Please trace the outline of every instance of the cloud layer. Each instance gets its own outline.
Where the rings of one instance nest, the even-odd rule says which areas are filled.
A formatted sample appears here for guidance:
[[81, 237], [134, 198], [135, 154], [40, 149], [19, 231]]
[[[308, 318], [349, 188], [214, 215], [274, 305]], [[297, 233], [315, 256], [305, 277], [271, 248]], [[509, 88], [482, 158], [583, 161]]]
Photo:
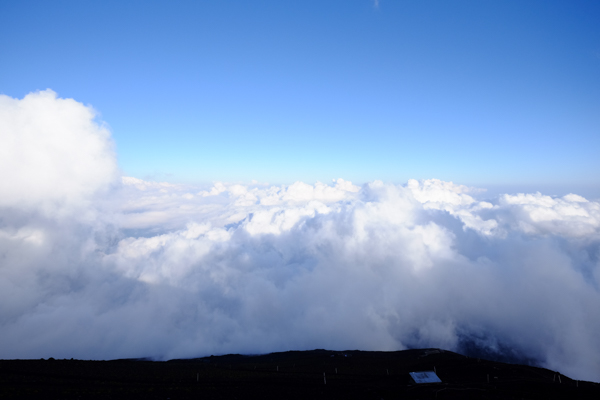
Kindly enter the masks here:
[[538, 193], [501, 196], [484, 201], [478, 190], [434, 179], [393, 185], [376, 181], [359, 187], [339, 178], [330, 184], [297, 182], [289, 186], [249, 185], [218, 183], [207, 189], [120, 177], [108, 131], [95, 121], [92, 109], [44, 90], [19, 100], [0, 95], [1, 169], [5, 178], [0, 186], [0, 358], [93, 358], [152, 357], [163, 359], [235, 352], [253, 353], [312, 348], [394, 350], [410, 347], [437, 347], [459, 350], [475, 345], [491, 353], [513, 352], [576, 378], [598, 381], [600, 342], [600, 204], [573, 194], [557, 198]]

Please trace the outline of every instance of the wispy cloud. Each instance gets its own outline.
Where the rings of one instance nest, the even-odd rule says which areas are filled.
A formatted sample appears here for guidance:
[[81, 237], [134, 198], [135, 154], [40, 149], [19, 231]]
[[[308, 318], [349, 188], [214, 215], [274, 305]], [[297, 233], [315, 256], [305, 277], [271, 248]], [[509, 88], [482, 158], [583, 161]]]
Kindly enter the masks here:
[[279, 186], [215, 183], [211, 189], [119, 177], [109, 133], [94, 121], [93, 111], [77, 102], [58, 98], [51, 91], [30, 94], [21, 100], [0, 96], [0, 122], [3, 134], [2, 172], [10, 181], [3, 180], [0, 213], [0, 358], [50, 357], [111, 358], [149, 356], [159, 358], [187, 357], [230, 352], [250, 353], [312, 348], [389, 350], [421, 346], [460, 350], [467, 343], [475, 342], [493, 352], [508, 348], [579, 379], [596, 379], [600, 370], [596, 355], [600, 352], [600, 315], [595, 311], [600, 301], [600, 204], [573, 194], [556, 198], [537, 193], [500, 196], [486, 200], [473, 188], [433, 179], [393, 185], [377, 181], [358, 186], [342, 179], [312, 185], [300, 182]]

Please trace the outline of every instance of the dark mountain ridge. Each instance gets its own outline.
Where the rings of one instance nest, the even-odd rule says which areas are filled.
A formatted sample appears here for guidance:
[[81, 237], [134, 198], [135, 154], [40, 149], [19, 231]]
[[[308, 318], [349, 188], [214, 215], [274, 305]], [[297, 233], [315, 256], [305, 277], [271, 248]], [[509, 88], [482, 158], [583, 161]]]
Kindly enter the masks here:
[[[556, 372], [534, 366], [506, 363], [467, 356], [439, 349], [417, 349], [388, 352], [364, 351], [334, 351], [318, 349], [310, 351], [291, 351], [258, 355], [246, 355], [232, 354], [191, 359], [180, 359], [163, 362], [140, 360], [84, 361], [80, 360], [0, 360], [0, 399], [30, 398], [59, 399], [143, 399], [253, 398], [302, 399], [311, 398], [376, 399], [558, 399], [566, 398], [600, 399], [600, 384], [591, 382], [577, 381]], [[411, 379], [409, 372], [434, 371], [442, 382], [417, 384]]]

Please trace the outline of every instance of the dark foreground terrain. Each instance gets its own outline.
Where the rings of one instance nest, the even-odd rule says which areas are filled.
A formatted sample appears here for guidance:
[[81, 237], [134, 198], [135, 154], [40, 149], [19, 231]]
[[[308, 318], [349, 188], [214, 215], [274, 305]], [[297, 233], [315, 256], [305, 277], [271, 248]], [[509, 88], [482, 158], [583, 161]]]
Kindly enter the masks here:
[[[257, 356], [230, 355], [163, 362], [134, 360], [96, 361], [64, 360], [0, 360], [0, 399], [28, 398], [59, 399], [322, 399], [565, 399], [600, 399], [600, 385], [592, 382], [576, 381], [552, 371], [535, 367], [502, 363], [467, 357], [447, 351], [431, 349], [392, 352], [338, 351], [295, 351]], [[442, 383], [415, 384], [410, 378], [409, 372], [435, 370]]]

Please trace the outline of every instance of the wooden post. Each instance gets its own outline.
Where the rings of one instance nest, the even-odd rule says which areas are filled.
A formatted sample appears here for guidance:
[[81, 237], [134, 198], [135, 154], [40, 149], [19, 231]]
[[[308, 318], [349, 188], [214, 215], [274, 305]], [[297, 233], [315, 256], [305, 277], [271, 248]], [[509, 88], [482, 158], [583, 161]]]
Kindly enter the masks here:
[[324, 383], [326, 386], [326, 378], [325, 371], [323, 375], [324, 379]]
[[335, 369], [336, 375], [338, 372], [337, 368], [336, 367]]
[[199, 371], [197, 374], [197, 382], [199, 382]]
[[389, 369], [386, 369], [386, 372], [389, 377]]
[[487, 374], [487, 383], [489, 383], [489, 374]]

